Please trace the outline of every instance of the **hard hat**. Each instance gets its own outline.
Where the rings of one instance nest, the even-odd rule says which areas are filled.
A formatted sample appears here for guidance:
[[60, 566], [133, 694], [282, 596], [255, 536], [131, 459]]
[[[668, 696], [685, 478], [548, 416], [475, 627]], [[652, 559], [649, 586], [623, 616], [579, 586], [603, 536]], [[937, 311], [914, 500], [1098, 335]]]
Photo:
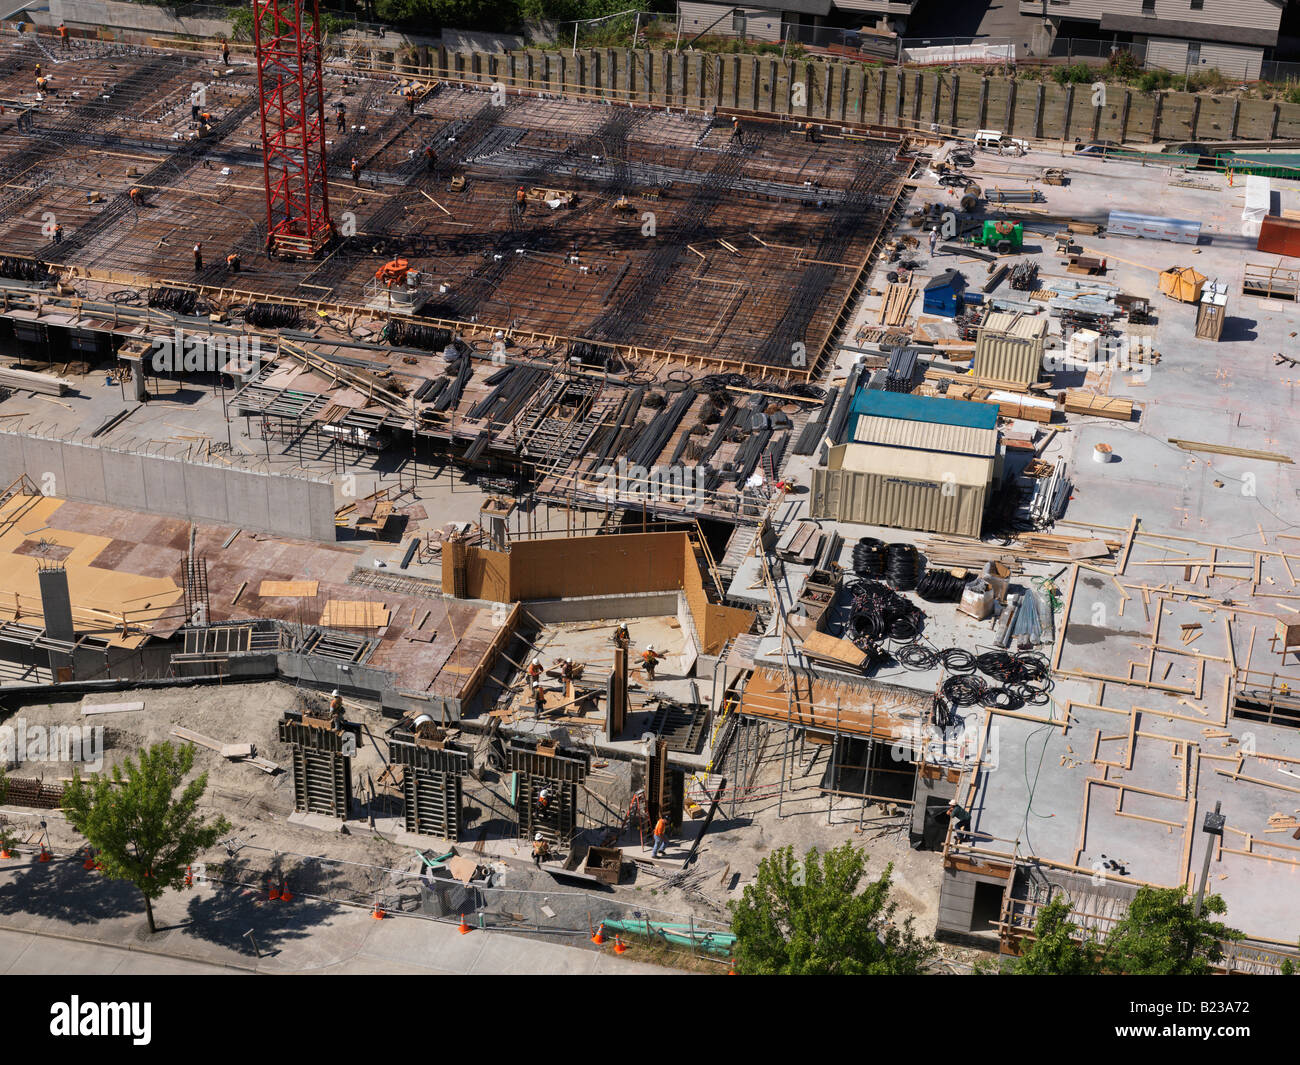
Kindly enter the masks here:
[[537, 832], [534, 837], [535, 841], [540, 841], [544, 838], [541, 832]]
[[331, 697], [336, 697], [340, 695], [339, 689], [335, 689], [331, 691]]
[[647, 645], [646, 650], [651, 652], [655, 651], [652, 645]]
[[534, 682], [533, 687], [536, 690], [540, 689], [540, 683]]
[[572, 659], [568, 658], [565, 658], [564, 661], [567, 664], [572, 664]]
[[542, 665], [542, 661], [540, 658], [536, 658], [532, 661], [534, 665]]

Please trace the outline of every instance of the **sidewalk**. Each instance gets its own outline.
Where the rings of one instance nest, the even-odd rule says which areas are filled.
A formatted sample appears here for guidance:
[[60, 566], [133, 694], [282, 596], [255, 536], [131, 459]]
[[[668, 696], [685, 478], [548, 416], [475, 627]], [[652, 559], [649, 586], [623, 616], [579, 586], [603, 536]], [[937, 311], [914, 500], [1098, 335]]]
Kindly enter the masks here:
[[[49, 972], [68, 961], [68, 971], [178, 972], [172, 958], [218, 970], [266, 974], [533, 974], [562, 975], [674, 974], [675, 970], [624, 960], [578, 936], [564, 942], [476, 929], [462, 936], [455, 925], [409, 915], [392, 915], [380, 921], [361, 908], [297, 896], [290, 903], [268, 902], [259, 894], [209, 884], [167, 894], [153, 907], [159, 932], [148, 934], [142, 900], [135, 888], [83, 869], [80, 861], [60, 860], [42, 864], [27, 856], [0, 863], [0, 931], [51, 937], [156, 957], [156, 967], [142, 960], [122, 969], [120, 957], [102, 952], [55, 951], [48, 957], [22, 935], [0, 937], [0, 972]], [[251, 930], [262, 956], [257, 958], [246, 934]]]

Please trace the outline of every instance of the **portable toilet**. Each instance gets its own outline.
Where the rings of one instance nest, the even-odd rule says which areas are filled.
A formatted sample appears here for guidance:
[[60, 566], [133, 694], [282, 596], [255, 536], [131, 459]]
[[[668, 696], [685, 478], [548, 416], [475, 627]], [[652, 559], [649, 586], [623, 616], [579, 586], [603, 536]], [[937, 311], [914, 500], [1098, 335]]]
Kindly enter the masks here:
[[965, 288], [965, 279], [959, 271], [950, 269], [932, 279], [925, 287], [923, 301], [923, 312], [948, 317], [955, 317], [962, 309], [962, 294]]

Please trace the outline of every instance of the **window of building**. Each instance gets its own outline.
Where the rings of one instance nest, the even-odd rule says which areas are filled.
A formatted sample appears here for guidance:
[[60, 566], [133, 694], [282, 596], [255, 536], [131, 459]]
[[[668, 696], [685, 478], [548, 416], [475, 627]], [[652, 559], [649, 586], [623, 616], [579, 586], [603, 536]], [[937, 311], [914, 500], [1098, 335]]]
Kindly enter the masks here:
[[733, 32], [743, 37], [746, 32], [746, 27], [747, 15], [742, 11], [737, 10], [733, 12]]
[[1155, 13], [1155, 0], [1142, 0], [1142, 7], [1141, 9], [1143, 14], [1154, 15]]
[[1200, 65], [1201, 60], [1201, 47], [1200, 42], [1189, 42], [1187, 63], [1188, 67]]
[[1190, 10], [1204, 10], [1204, 0], [1190, 0]]

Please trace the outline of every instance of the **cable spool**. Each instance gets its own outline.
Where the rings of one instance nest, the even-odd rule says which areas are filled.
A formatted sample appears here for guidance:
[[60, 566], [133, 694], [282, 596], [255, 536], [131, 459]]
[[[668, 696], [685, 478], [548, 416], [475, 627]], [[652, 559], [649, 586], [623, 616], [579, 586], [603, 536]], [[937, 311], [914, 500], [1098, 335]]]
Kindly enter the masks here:
[[861, 577], [868, 578], [878, 577], [883, 574], [886, 556], [884, 542], [876, 538], [864, 537], [855, 544], [852, 553], [852, 566], [854, 573]]
[[898, 591], [908, 591], [915, 588], [921, 571], [921, 558], [915, 546], [907, 543], [895, 543], [887, 545], [884, 569], [884, 577], [889, 586]]

